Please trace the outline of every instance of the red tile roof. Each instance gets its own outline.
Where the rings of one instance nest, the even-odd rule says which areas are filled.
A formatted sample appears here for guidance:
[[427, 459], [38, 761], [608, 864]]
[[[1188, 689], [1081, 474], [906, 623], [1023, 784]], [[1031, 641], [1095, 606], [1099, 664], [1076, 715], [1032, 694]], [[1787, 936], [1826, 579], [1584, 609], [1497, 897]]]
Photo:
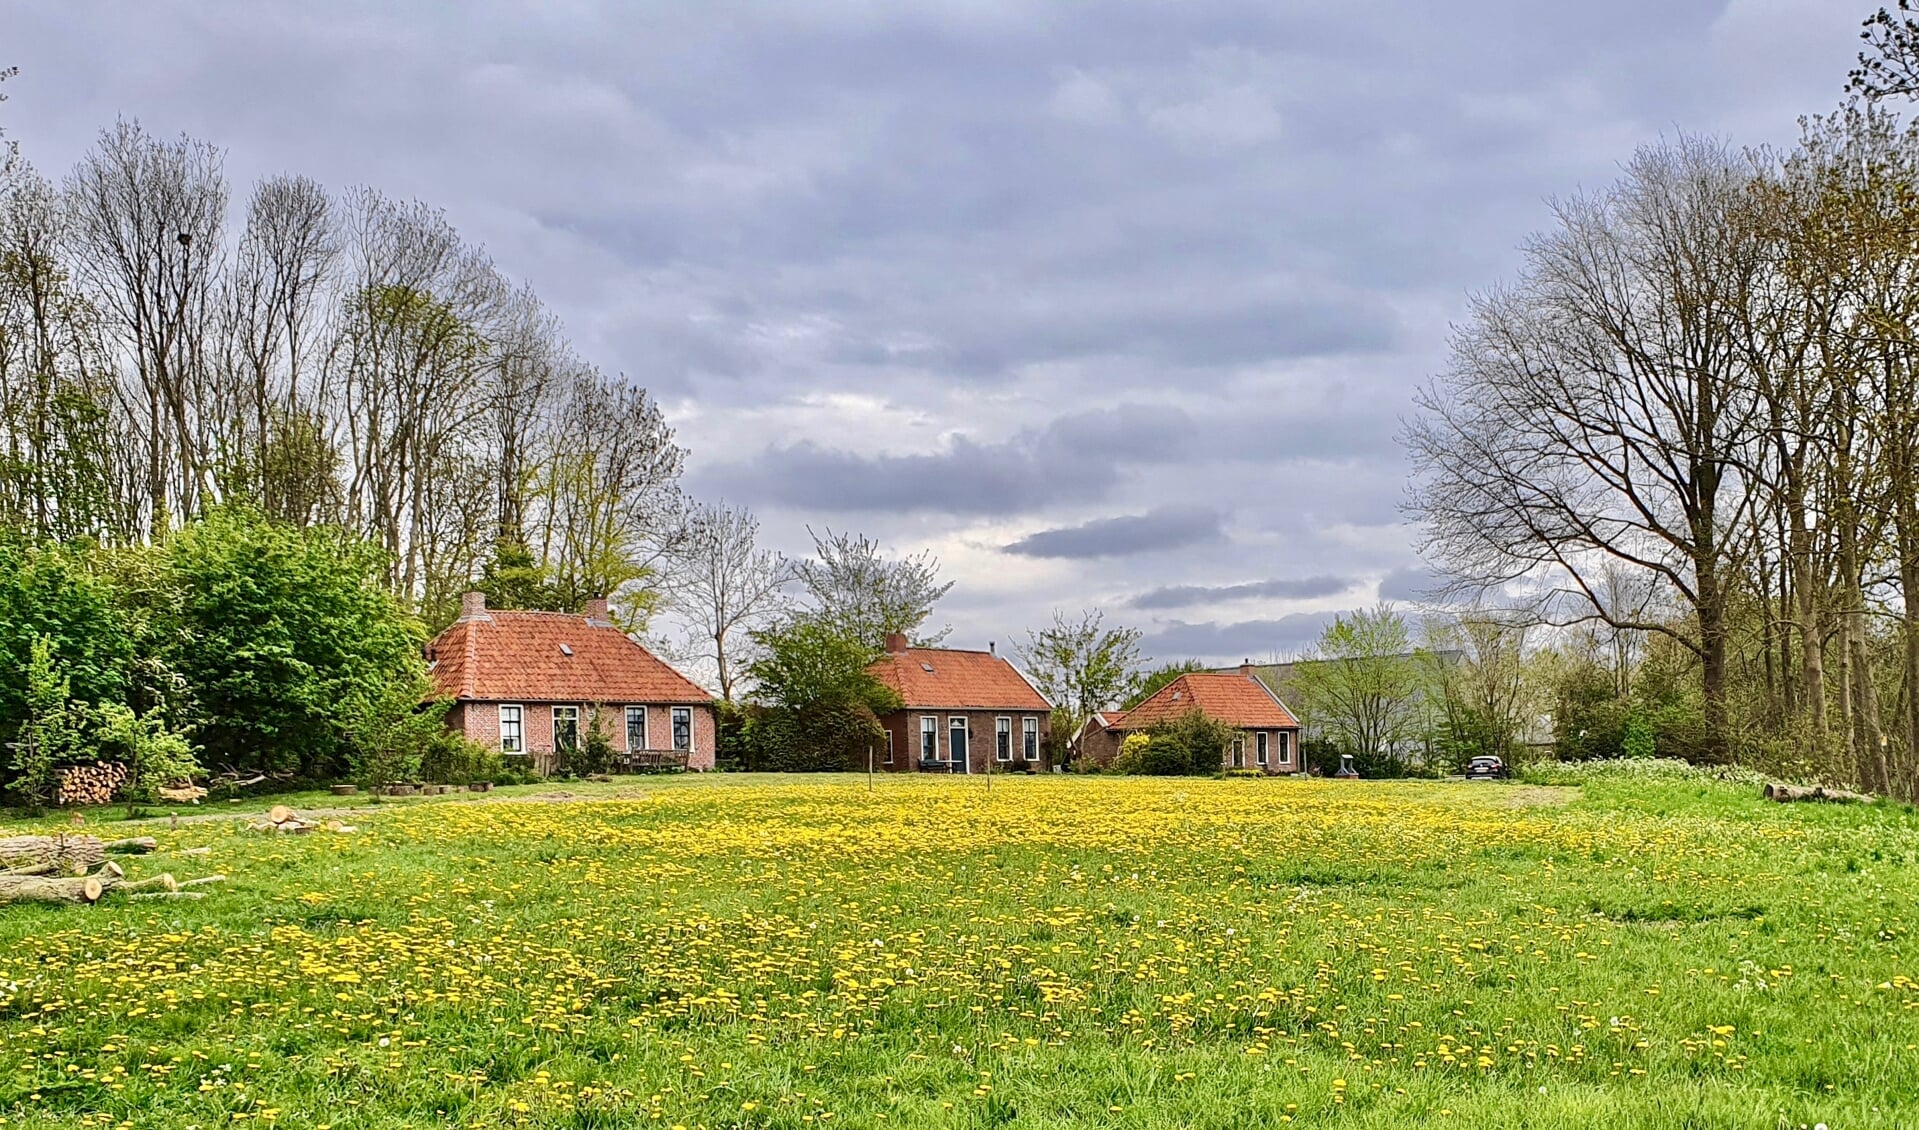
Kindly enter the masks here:
[[1181, 675], [1113, 723], [1113, 728], [1128, 731], [1143, 730], [1160, 721], [1178, 716], [1196, 708], [1208, 715], [1235, 727], [1253, 729], [1299, 727], [1298, 720], [1261, 681], [1249, 675], [1198, 672]]
[[987, 652], [948, 649], [912, 648], [889, 652], [866, 668], [880, 681], [898, 692], [907, 707], [1049, 711], [1052, 707], [1009, 661]]
[[713, 697], [610, 624], [563, 612], [489, 611], [477, 617], [462, 617], [427, 646], [432, 676], [442, 694], [461, 700], [520, 702], [642, 703], [709, 702]]

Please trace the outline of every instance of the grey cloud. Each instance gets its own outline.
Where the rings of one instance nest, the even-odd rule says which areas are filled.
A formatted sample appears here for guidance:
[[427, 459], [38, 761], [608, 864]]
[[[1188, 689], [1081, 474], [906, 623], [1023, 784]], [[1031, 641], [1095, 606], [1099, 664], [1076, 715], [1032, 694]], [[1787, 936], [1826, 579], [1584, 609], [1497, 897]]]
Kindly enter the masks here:
[[1222, 539], [1221, 514], [1207, 507], [1166, 506], [1142, 514], [1093, 520], [1076, 526], [1039, 531], [1003, 547], [1006, 552], [1029, 557], [1075, 559], [1119, 557], [1192, 546]]
[[1327, 613], [1294, 613], [1279, 618], [1222, 623], [1215, 622], [1193, 623], [1172, 621], [1143, 637], [1142, 648], [1155, 657], [1195, 656], [1207, 661], [1228, 663], [1247, 658], [1256, 660], [1294, 655], [1315, 641], [1334, 614]]
[[1383, 600], [1421, 602], [1430, 602], [1439, 598], [1447, 579], [1424, 565], [1394, 569], [1382, 579], [1379, 585], [1379, 597]]
[[1352, 587], [1352, 581], [1332, 576], [1318, 576], [1302, 579], [1277, 579], [1230, 585], [1209, 586], [1199, 585], [1164, 586], [1147, 591], [1131, 599], [1129, 603], [1134, 609], [1153, 610], [1179, 608], [1208, 603], [1259, 598], [1292, 599], [1310, 599], [1334, 595]]
[[1174, 462], [1190, 452], [1198, 432], [1182, 410], [1125, 404], [1061, 417], [1042, 428], [1023, 431], [1003, 442], [983, 443], [961, 435], [940, 450], [924, 454], [863, 454], [808, 441], [768, 448], [752, 459], [701, 472], [696, 486], [716, 494], [801, 507], [847, 511], [1013, 516], [1052, 505], [1094, 501], [1106, 496], [1122, 480], [1123, 465]]

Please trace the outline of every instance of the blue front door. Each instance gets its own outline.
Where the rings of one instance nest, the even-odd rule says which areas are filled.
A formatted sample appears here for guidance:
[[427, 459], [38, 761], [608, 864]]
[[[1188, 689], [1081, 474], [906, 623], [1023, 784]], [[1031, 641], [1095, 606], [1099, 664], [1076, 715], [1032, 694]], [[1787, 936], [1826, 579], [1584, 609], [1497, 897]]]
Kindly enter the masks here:
[[962, 717], [949, 718], [949, 757], [952, 763], [952, 772], [961, 773], [969, 772], [968, 743], [969, 734], [966, 719]]

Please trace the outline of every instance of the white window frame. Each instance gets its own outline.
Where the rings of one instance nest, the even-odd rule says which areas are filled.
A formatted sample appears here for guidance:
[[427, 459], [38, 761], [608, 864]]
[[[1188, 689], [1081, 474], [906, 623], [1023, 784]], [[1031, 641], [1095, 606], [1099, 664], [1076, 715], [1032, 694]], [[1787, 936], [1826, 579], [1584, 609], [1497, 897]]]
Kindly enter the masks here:
[[1255, 742], [1256, 764], [1263, 769], [1269, 765], [1269, 755], [1270, 737], [1268, 731], [1260, 731], [1255, 733]]
[[[552, 748], [556, 754], [563, 750], [576, 751], [580, 748], [581, 738], [581, 708], [576, 705], [562, 705], [551, 706]], [[572, 724], [572, 740], [570, 745], [562, 746], [560, 739], [560, 724], [563, 711], [570, 712], [570, 720]]]
[[1039, 730], [1037, 717], [1028, 716], [1022, 719], [1022, 749], [1023, 759], [1030, 764], [1039, 761]]
[[[670, 711], [671, 740], [675, 751], [694, 752], [695, 747], [694, 724], [692, 707], [672, 707]], [[681, 728], [682, 718], [684, 722], [685, 744], [681, 745]]]
[[[503, 756], [527, 756], [524, 720], [524, 706], [520, 704], [499, 704], [500, 748]], [[512, 723], [514, 747], [508, 748], [507, 711], [513, 711]]]
[[1278, 732], [1279, 755], [1278, 762], [1281, 767], [1290, 767], [1292, 763], [1292, 732], [1283, 730]]
[[995, 718], [995, 761], [1009, 764], [1012, 760], [1012, 718], [1008, 716], [1000, 716]]
[[939, 760], [939, 721], [936, 715], [920, 715], [920, 757], [922, 761], [933, 762]]
[[[649, 747], [649, 728], [646, 706], [627, 705], [625, 709], [626, 739], [627, 752], [632, 753], [642, 752]], [[636, 747], [633, 743], [633, 731], [636, 714], [639, 722], [640, 738], [640, 745]]]

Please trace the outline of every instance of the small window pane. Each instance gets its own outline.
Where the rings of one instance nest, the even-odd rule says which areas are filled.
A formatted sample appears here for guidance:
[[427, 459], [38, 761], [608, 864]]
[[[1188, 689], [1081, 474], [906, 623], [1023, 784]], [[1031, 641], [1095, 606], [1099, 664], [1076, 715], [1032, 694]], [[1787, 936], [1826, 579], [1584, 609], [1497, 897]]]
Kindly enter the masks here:
[[1027, 717], [1023, 719], [1023, 747], [1024, 759], [1030, 762], [1038, 760], [1038, 718]]
[[647, 749], [646, 725], [646, 709], [642, 706], [628, 706], [626, 710], [627, 751], [632, 752], [639, 752]]
[[671, 715], [673, 740], [673, 748], [678, 751], [690, 751], [692, 747], [692, 717], [690, 708], [674, 708]]
[[938, 742], [937, 719], [933, 716], [921, 716], [921, 760], [932, 761], [938, 759]]
[[579, 708], [575, 706], [554, 706], [553, 711], [553, 728], [554, 750], [559, 751], [571, 751], [578, 749], [578, 738]]
[[505, 754], [519, 754], [524, 752], [523, 718], [521, 706], [500, 706], [501, 751]]
[[995, 759], [1002, 762], [1010, 761], [1012, 753], [1012, 720], [1008, 718], [997, 718], [996, 722], [995, 745]]

